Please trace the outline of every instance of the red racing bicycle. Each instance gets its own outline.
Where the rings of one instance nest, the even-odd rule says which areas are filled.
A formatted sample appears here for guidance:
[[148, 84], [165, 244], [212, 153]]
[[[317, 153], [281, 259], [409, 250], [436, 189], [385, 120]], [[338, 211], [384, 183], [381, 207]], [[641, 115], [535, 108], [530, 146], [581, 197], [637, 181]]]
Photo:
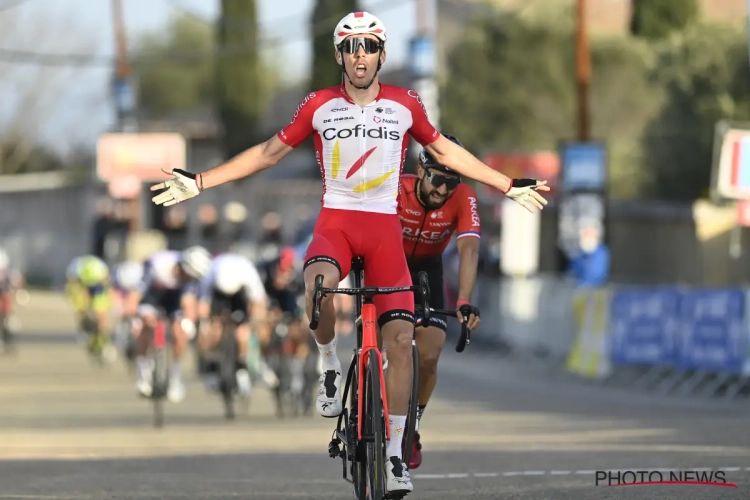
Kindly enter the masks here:
[[[423, 317], [429, 319], [429, 287], [426, 273], [419, 272], [419, 285], [404, 287], [362, 287], [364, 262], [361, 258], [354, 258], [351, 265], [354, 276], [354, 288], [323, 288], [323, 275], [316, 276], [313, 294], [313, 310], [309, 328], [316, 330], [319, 322], [321, 300], [325, 295], [338, 293], [357, 296], [355, 309], [356, 319], [357, 343], [347, 375], [342, 398], [345, 403], [328, 449], [330, 458], [342, 458], [344, 480], [353, 484], [355, 499], [360, 500], [377, 500], [402, 498], [404, 494], [392, 495], [385, 491], [385, 456], [386, 442], [390, 438], [388, 409], [381, 351], [378, 347], [378, 341], [376, 325], [377, 317], [373, 299], [376, 295], [410, 291], [419, 293], [422, 304]], [[416, 394], [412, 393], [409, 415], [416, 414]], [[354, 380], [358, 389], [349, 391]], [[410, 419], [408, 426], [416, 425], [414, 419]], [[406, 449], [411, 450], [411, 442], [406, 442]], [[414, 435], [407, 430], [406, 437]], [[347, 467], [352, 479], [347, 477]], [[416, 369], [413, 373], [416, 381]]]

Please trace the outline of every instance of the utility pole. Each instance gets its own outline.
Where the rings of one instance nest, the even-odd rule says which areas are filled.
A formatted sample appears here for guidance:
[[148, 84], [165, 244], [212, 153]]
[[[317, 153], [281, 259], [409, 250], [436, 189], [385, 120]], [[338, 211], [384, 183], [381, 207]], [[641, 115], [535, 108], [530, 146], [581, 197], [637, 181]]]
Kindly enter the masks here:
[[429, 0], [416, 0], [416, 7], [417, 35], [421, 37], [430, 36], [430, 25], [429, 21], [431, 16]]
[[[116, 58], [116, 65], [113, 83], [113, 92], [116, 109], [117, 122], [116, 131], [122, 133], [128, 133], [137, 132], [138, 127], [135, 114], [135, 97], [128, 51], [126, 29], [123, 10], [122, 0], [112, 0], [113, 25], [115, 38]], [[135, 233], [140, 230], [142, 217], [141, 204], [141, 197], [140, 193], [134, 198], [129, 201], [129, 211], [130, 219], [129, 230], [131, 234]]]
[[[437, 18], [435, 0], [416, 0], [416, 25], [417, 31], [416, 36], [410, 40], [410, 75], [413, 89], [417, 92], [432, 124], [436, 127], [440, 127], [439, 91], [437, 80], [437, 57], [434, 28]], [[417, 158], [421, 147], [413, 140], [411, 149], [413, 158]]]
[[576, 9], [576, 79], [577, 86], [577, 120], [578, 138], [582, 143], [590, 140], [591, 135], [590, 112], [591, 57], [588, 37], [587, 0], [577, 0]]

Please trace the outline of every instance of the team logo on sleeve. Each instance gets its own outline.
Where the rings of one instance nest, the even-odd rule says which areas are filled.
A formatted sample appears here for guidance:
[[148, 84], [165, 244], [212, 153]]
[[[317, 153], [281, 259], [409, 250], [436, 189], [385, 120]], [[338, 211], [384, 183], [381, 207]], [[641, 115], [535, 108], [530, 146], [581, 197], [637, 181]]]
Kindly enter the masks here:
[[290, 123], [294, 123], [297, 117], [298, 117], [301, 110], [306, 104], [316, 96], [315, 92], [308, 94], [301, 102], [295, 111], [293, 115], [293, 117]]
[[406, 94], [417, 100], [417, 102], [421, 105], [422, 109], [426, 116], [427, 116], [427, 111], [425, 106], [421, 98], [417, 92], [413, 90], [409, 89]]

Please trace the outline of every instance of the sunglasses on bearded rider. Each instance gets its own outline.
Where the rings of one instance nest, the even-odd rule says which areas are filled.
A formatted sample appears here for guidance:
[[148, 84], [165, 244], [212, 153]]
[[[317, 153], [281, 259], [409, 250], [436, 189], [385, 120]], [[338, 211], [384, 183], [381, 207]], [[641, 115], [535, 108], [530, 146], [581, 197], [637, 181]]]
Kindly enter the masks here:
[[461, 182], [460, 177], [454, 176], [449, 176], [443, 175], [433, 171], [428, 170], [425, 178], [430, 184], [436, 188], [440, 188], [441, 186], [445, 185], [448, 191], [451, 191], [457, 187]]
[[353, 54], [357, 52], [360, 46], [361, 46], [366, 54], [374, 54], [380, 51], [383, 47], [380, 41], [371, 38], [359, 37], [350, 37], [343, 41], [339, 47], [342, 52]]

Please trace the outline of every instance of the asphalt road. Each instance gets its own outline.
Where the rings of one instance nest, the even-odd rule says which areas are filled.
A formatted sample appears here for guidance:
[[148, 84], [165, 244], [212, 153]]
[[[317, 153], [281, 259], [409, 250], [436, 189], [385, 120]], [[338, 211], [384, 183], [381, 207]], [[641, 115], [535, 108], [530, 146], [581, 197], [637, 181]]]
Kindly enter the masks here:
[[[735, 499], [750, 498], [750, 404], [668, 400], [582, 385], [517, 366], [509, 366], [473, 345], [461, 356], [448, 349], [441, 363], [439, 388], [422, 421], [425, 461], [413, 474], [415, 490], [410, 499], [525, 500], [645, 499]], [[350, 486], [341, 479], [341, 463], [328, 458], [326, 449], [332, 430], [331, 421], [318, 417], [278, 420], [273, 415], [268, 392], [257, 389], [248, 415], [233, 422], [223, 421], [219, 399], [209, 394], [193, 379], [188, 386], [188, 397], [181, 405], [168, 405], [165, 429], [152, 429], [150, 404], [135, 397], [131, 377], [121, 364], [100, 370], [87, 362], [82, 348], [63, 335], [28, 335], [16, 357], [0, 358], [0, 499], [351, 499]], [[723, 468], [727, 482], [737, 484], [737, 488], [700, 485], [653, 485], [610, 488], [595, 485], [595, 470], [646, 470]]]

